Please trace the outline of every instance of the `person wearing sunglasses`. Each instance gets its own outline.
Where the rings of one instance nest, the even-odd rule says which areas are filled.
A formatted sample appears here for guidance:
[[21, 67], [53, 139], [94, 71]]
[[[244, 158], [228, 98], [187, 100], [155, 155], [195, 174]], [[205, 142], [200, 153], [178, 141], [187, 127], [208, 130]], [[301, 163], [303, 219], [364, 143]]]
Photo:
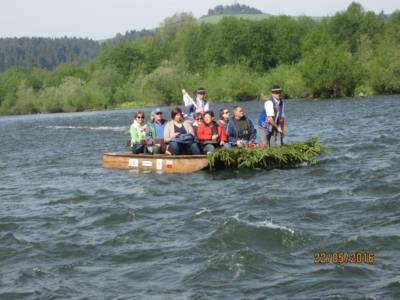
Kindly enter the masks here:
[[258, 122], [259, 134], [259, 143], [261, 147], [268, 147], [276, 145], [277, 141], [278, 135], [280, 135], [280, 144], [283, 145], [285, 115], [284, 110], [284, 104], [282, 98], [282, 88], [276, 85], [274, 85], [271, 90], [271, 96], [266, 100], [262, 109], [260, 113]]
[[193, 129], [196, 137], [197, 135], [197, 131], [200, 124], [203, 123], [203, 113], [199, 112], [197, 112], [196, 114], [195, 112], [194, 118], [194, 122], [192, 124]]
[[145, 152], [146, 142], [146, 130], [147, 126], [145, 125], [144, 120], [145, 116], [143, 111], [138, 111], [134, 113], [134, 120], [130, 127], [131, 143], [131, 148], [132, 152], [136, 154]]
[[[207, 91], [203, 88], [198, 88], [195, 92], [195, 96], [193, 97], [193, 101], [190, 101], [190, 96], [188, 100], [185, 97], [184, 100], [185, 107], [189, 107], [189, 119], [194, 120], [195, 113], [203, 113], [204, 115], [204, 112], [209, 110], [209, 106], [208, 102], [205, 97]], [[196, 105], [193, 104], [195, 103]]]
[[147, 145], [148, 143], [147, 149], [150, 153], [157, 154], [161, 154], [165, 153], [166, 147], [164, 140], [164, 130], [166, 122], [163, 116], [163, 113], [160, 108], [158, 108], [152, 112], [153, 118], [147, 125], [146, 135], [147, 139]]
[[229, 121], [230, 113], [228, 109], [226, 108], [221, 108], [219, 111], [219, 117], [218, 124], [220, 124], [224, 129], [225, 130], [227, 129], [227, 125]]

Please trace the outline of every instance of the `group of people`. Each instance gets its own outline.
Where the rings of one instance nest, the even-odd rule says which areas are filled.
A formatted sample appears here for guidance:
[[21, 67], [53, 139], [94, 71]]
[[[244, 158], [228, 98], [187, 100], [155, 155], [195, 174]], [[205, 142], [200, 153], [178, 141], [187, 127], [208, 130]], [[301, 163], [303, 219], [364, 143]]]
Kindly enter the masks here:
[[219, 119], [215, 121], [215, 116], [213, 111], [209, 109], [209, 104], [205, 97], [206, 91], [202, 88], [197, 89], [195, 97], [191, 98], [184, 95], [183, 99], [185, 106], [189, 108], [189, 114], [185, 115], [179, 107], [174, 107], [171, 112], [171, 121], [166, 121], [162, 111], [158, 108], [151, 113], [150, 122], [146, 124], [144, 111], [138, 111], [134, 113], [134, 120], [130, 128], [131, 139], [130, 144], [132, 152], [137, 154], [144, 153], [180, 155], [185, 154], [190, 155], [207, 154], [219, 147], [252, 147], [256, 145], [260, 147], [267, 147], [275, 145], [279, 139], [283, 145], [284, 127], [284, 104], [281, 98], [282, 90], [279, 86], [274, 86], [271, 91], [271, 96], [265, 102], [260, 112], [258, 123], [258, 143], [256, 143], [257, 131], [252, 121], [246, 116], [242, 106], [233, 107], [233, 117], [230, 117], [230, 111], [226, 108], [219, 109]]

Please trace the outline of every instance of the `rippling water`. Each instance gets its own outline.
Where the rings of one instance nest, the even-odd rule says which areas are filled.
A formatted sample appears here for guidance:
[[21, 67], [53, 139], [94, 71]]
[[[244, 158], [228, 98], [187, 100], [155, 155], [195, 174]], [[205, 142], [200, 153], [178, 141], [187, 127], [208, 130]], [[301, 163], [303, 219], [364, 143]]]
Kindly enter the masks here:
[[[61, 298], [110, 299], [345, 299], [400, 299], [400, 134], [400, 96], [374, 98], [310, 101], [300, 100], [287, 101], [287, 142], [299, 141], [314, 136], [332, 148], [332, 154], [320, 156], [318, 165], [287, 170], [228, 172], [200, 172], [188, 175], [138, 174], [134, 172], [102, 169], [100, 156], [103, 151], [122, 151], [133, 110], [45, 115], [0, 117], [0, 299], [57, 299]], [[374, 264], [314, 264], [314, 254], [317, 250], [329, 252], [373, 252]], [[243, 105], [252, 119], [256, 120], [260, 103], [250, 102]]]

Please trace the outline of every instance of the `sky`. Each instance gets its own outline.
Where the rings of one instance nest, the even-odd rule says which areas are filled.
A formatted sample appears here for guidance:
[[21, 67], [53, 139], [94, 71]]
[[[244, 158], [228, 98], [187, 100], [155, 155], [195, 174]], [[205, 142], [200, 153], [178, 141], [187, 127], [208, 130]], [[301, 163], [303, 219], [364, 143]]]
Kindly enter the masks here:
[[[157, 27], [167, 17], [179, 12], [192, 12], [196, 18], [206, 14], [208, 10], [218, 5], [234, 4], [234, 0], [227, 1], [207, 0], [0, 0], [0, 37], [61, 37], [65, 36], [89, 38], [99, 40], [113, 37], [118, 33], [124, 33], [131, 30], [151, 29]], [[266, 13], [276, 15], [283, 14], [296, 16], [300, 15], [315, 16], [326, 16], [333, 15], [337, 12], [345, 10], [352, 1], [348, 0], [258, 0], [241, 0], [237, 3], [248, 5], [257, 8]], [[367, 11], [391, 13], [396, 10], [400, 9], [400, 0], [357, 0]]]

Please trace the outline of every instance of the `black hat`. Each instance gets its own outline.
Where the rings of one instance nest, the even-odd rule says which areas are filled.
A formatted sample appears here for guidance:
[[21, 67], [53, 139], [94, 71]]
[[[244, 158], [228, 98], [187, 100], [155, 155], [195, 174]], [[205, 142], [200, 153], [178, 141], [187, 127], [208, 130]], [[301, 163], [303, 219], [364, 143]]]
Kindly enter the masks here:
[[206, 93], [206, 90], [203, 88], [201, 87], [196, 90], [196, 94], [201, 93]]
[[282, 88], [278, 85], [274, 85], [271, 90], [271, 92], [281, 92], [282, 90]]

